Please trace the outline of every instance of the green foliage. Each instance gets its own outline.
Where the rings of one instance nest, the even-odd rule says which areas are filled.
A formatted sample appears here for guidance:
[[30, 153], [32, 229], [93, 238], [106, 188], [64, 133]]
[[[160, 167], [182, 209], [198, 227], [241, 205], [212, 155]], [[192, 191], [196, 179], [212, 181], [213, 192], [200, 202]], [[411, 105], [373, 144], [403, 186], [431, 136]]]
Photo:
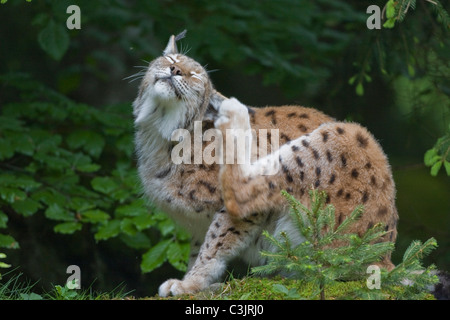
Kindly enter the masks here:
[[54, 288], [54, 296], [55, 300], [74, 300], [78, 295], [78, 293], [76, 289], [69, 289], [67, 285], [65, 286], [56, 285]]
[[[357, 207], [340, 225], [335, 227], [335, 214], [333, 205], [324, 206], [326, 198], [326, 192], [310, 191], [311, 209], [304, 206], [293, 197], [284, 191], [282, 192], [291, 206], [293, 220], [297, 227], [299, 232], [306, 240], [300, 244], [293, 246], [287, 233], [282, 232], [279, 239], [266, 232], [263, 233], [277, 250], [276, 252], [261, 252], [262, 256], [268, 258], [269, 262], [264, 266], [253, 268], [254, 272], [263, 274], [283, 271], [289, 274], [293, 273], [296, 277], [317, 283], [317, 290], [312, 296], [320, 295], [321, 299], [325, 299], [325, 287], [334, 281], [363, 274], [365, 267], [372, 262], [376, 261], [382, 256], [393, 249], [393, 244], [386, 242], [373, 243], [374, 239], [378, 239], [386, 234], [381, 225], [376, 225], [370, 229], [361, 237], [355, 234], [345, 233], [349, 226], [356, 221], [363, 211], [362, 206]], [[336, 248], [329, 246], [335, 241], [341, 241], [346, 244]]]
[[[398, 1], [390, 0], [386, 3], [385, 10], [386, 8], [386, 21], [383, 26], [386, 28], [393, 28], [396, 21], [402, 22], [405, 18], [410, 9], [416, 10], [416, 0], [402, 0]], [[442, 5], [439, 0], [421, 0], [427, 4], [431, 5], [437, 16], [437, 21], [441, 23], [445, 29], [450, 29], [450, 19], [449, 15], [445, 9]]]
[[396, 13], [395, 15], [396, 9], [396, 2], [393, 0], [389, 0], [386, 4], [386, 21], [383, 25], [384, 28], [393, 28], [395, 24], [396, 18]]
[[132, 292], [126, 292], [124, 285], [120, 285], [107, 292], [97, 292], [92, 289], [92, 285], [85, 289], [70, 289], [67, 285], [63, 286], [57, 285], [52, 285], [51, 290], [47, 292], [39, 293], [35, 292], [37, 281], [35, 284], [23, 279], [23, 273], [17, 273], [16, 270], [12, 270], [7, 274], [5, 274], [9, 279], [3, 283], [0, 283], [0, 300], [101, 300], [122, 299], [129, 295]]
[[[421, 90], [414, 94], [416, 100], [410, 105], [417, 105], [419, 100], [429, 100], [430, 96], [437, 97], [442, 96], [441, 101], [433, 110], [434, 114], [439, 116], [445, 121], [446, 125], [450, 127], [448, 119], [449, 105], [448, 92], [445, 88], [445, 77], [440, 76], [444, 74], [448, 75], [449, 68], [447, 55], [442, 56], [442, 61], [438, 53], [443, 46], [443, 42], [438, 39], [442, 37], [446, 37], [446, 32], [450, 31], [450, 16], [439, 0], [420, 0], [429, 6], [431, 6], [436, 15], [436, 19], [441, 25], [444, 32], [436, 28], [434, 35], [438, 41], [432, 47], [425, 50], [425, 56], [421, 53], [417, 54], [418, 51], [412, 50], [408, 48], [409, 44], [405, 44], [406, 59], [403, 59], [407, 65], [408, 75], [413, 79], [416, 75], [416, 68], [429, 71], [422, 74], [421, 78], [428, 82], [433, 84], [425, 90]], [[428, 150], [425, 155], [425, 165], [431, 167], [430, 172], [432, 176], [436, 176], [443, 164], [449, 177], [450, 175], [450, 166], [448, 158], [449, 142], [448, 129], [446, 135], [438, 139], [434, 147]], [[408, 12], [416, 9], [416, 0], [403, 0], [399, 1], [389, 0], [386, 4], [386, 21], [383, 26], [386, 28], [393, 28], [396, 22], [403, 22]], [[415, 35], [411, 34], [410, 38], [414, 41], [416, 47], [420, 42], [419, 38]], [[421, 10], [429, 14], [427, 7], [423, 6]], [[402, 30], [397, 32], [404, 35], [409, 31]], [[434, 106], [429, 103], [425, 104], [430, 110]], [[441, 115], [435, 110], [442, 110]], [[431, 90], [434, 95], [429, 95]]]
[[50, 20], [46, 27], [39, 33], [38, 38], [38, 42], [41, 48], [55, 60], [61, 60], [67, 50], [69, 46], [70, 39], [66, 28], [59, 24], [56, 24], [54, 20]]
[[[8, 216], [15, 215], [26, 217], [42, 214], [53, 226], [54, 232], [69, 235], [84, 229], [92, 233], [95, 240], [102, 241], [117, 237], [130, 247], [143, 251], [142, 271], [149, 272], [168, 260], [176, 269], [185, 270], [189, 251], [188, 236], [176, 227], [168, 217], [149, 207], [141, 197], [140, 185], [133, 160], [133, 128], [129, 106], [111, 106], [99, 109], [75, 102], [35, 81], [26, 75], [15, 74], [0, 77], [1, 84], [19, 92], [21, 99], [3, 106], [0, 115], [0, 137], [2, 141], [0, 151], [0, 228], [7, 228]], [[0, 247], [12, 249], [20, 247], [13, 234], [0, 234]], [[158, 244], [160, 235], [164, 241]], [[161, 243], [168, 243], [164, 248]], [[157, 257], [152, 254], [158, 252]]]
[[434, 273], [436, 270], [434, 265], [424, 268], [421, 263], [421, 260], [437, 247], [437, 242], [433, 237], [423, 243], [417, 240], [413, 241], [406, 250], [403, 256], [402, 262], [389, 272], [384, 271], [382, 275], [383, 286], [397, 286], [400, 280], [405, 283], [405, 290], [398, 295], [396, 299], [423, 299], [429, 289], [430, 285], [436, 284], [438, 282], [438, 278]]
[[450, 176], [450, 125], [449, 130], [447, 134], [443, 137], [439, 138], [435, 146], [427, 151], [424, 156], [424, 162], [427, 167], [431, 167], [430, 172], [432, 176], [436, 176], [443, 165], [448, 176]]
[[[8, 0], [1, 0], [0, 3], [1, 4], [5, 4]], [[26, 0], [26, 2], [30, 2], [33, 0]]]
[[[11, 265], [4, 262], [0, 261], [0, 268], [10, 268], [11, 266]], [[0, 252], [0, 259], [2, 259], [6, 258], [6, 255], [5, 254]], [[0, 280], [2, 279], [2, 275], [0, 272]]]
[[[377, 263], [384, 255], [393, 250], [395, 244], [385, 241], [380, 241], [387, 233], [381, 224], [376, 225], [369, 229], [361, 236], [347, 232], [349, 226], [353, 224], [363, 212], [363, 207], [359, 206], [339, 225], [335, 226], [335, 214], [333, 205], [325, 206], [326, 192], [310, 191], [311, 208], [306, 207], [285, 191], [281, 191], [292, 208], [292, 218], [300, 234], [304, 237], [305, 241], [294, 246], [286, 232], [281, 232], [280, 237], [275, 237], [266, 232], [264, 234], [276, 251], [262, 251], [261, 255], [269, 260], [266, 265], [251, 269], [257, 274], [271, 274], [275, 272], [281, 272], [292, 275], [297, 279], [313, 284], [316, 288], [308, 298], [315, 298], [320, 295], [320, 299], [326, 299], [326, 289], [336, 281], [363, 278], [368, 266]], [[396, 299], [420, 299], [426, 295], [426, 287], [437, 282], [437, 277], [433, 273], [434, 265], [424, 269], [419, 261], [438, 245], [432, 237], [423, 244], [419, 241], [413, 242], [404, 254], [403, 261], [390, 271], [383, 270], [380, 279], [384, 291], [361, 288], [355, 291], [352, 295], [372, 299], [380, 299], [389, 297], [402, 280], [408, 279], [410, 283], [401, 294], [397, 294]], [[296, 297], [296, 291], [277, 286], [277, 290], [291, 297]], [[340, 241], [340, 245], [336, 248], [330, 245], [336, 241]]]
[[[5, 274], [5, 278], [9, 278], [4, 282], [0, 283], [0, 300], [40, 300], [42, 297], [32, 291], [36, 284], [37, 283], [31, 283], [28, 281], [22, 281], [23, 273], [15, 273], [16, 269], [15, 269]], [[11, 276], [12, 272], [15, 274]]]

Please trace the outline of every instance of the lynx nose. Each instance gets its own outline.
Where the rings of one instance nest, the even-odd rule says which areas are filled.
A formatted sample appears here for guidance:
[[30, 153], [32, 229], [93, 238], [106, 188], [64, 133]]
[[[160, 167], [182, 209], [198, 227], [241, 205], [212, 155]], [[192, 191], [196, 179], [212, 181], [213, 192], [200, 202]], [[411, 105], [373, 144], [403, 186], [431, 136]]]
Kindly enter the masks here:
[[171, 73], [173, 76], [178, 75], [182, 76], [183, 75], [181, 70], [178, 66], [174, 65], [170, 66]]

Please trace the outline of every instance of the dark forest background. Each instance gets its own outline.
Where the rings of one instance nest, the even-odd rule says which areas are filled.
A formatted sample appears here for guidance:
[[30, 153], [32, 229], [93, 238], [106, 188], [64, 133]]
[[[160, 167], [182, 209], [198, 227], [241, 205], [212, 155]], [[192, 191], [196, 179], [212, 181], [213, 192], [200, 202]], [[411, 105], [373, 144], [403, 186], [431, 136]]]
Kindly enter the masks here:
[[[425, 240], [435, 236], [439, 246], [425, 261], [450, 271], [450, 49], [448, 1], [281, 0], [277, 1], [139, 0], [81, 0], [77, 1], [55, 0], [2, 0], [0, 7], [0, 251], [8, 256], [3, 260], [44, 290], [50, 285], [65, 283], [67, 265], [80, 265], [82, 286], [91, 286], [98, 290], [110, 290], [123, 283], [137, 295], [152, 295], [166, 278], [183, 276], [189, 251], [189, 235], [141, 197], [135, 166], [131, 104], [137, 92], [138, 81], [127, 79], [161, 53], [170, 35], [188, 29], [187, 37], [181, 41], [181, 50], [206, 66], [217, 89], [252, 106], [298, 104], [316, 108], [340, 120], [356, 121], [367, 127], [381, 143], [391, 162], [398, 191], [399, 235], [393, 262], [401, 260], [400, 254], [413, 239]], [[66, 28], [67, 6], [77, 4], [81, 10], [81, 30]], [[368, 29], [366, 8], [377, 4], [382, 14], [381, 29]]]

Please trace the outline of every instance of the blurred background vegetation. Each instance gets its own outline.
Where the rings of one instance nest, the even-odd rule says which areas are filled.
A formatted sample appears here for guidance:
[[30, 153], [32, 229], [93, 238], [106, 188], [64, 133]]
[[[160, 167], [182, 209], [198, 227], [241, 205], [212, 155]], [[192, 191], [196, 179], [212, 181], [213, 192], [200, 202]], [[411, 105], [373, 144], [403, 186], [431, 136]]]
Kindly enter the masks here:
[[[170, 35], [188, 29], [187, 38], [181, 41], [182, 50], [206, 66], [218, 90], [253, 106], [296, 104], [317, 108], [341, 120], [357, 121], [367, 127], [381, 143], [390, 160], [398, 190], [399, 236], [393, 262], [402, 260], [399, 255], [413, 239], [425, 240], [434, 236], [440, 246], [427, 260], [441, 269], [450, 270], [450, 95], [450, 20], [447, 13], [449, 1], [281, 0], [277, 1], [139, 0], [57, 0], [1, 0], [0, 10], [0, 251], [8, 256], [2, 260], [45, 290], [49, 285], [65, 283], [67, 265], [80, 265], [82, 286], [92, 285], [98, 290], [110, 290], [122, 282], [137, 295], [152, 295], [167, 277], [182, 277], [189, 251], [188, 235], [164, 215], [141, 198], [135, 166], [131, 104], [137, 92], [138, 81], [125, 80], [161, 53]], [[380, 29], [367, 29], [366, 22], [371, 14], [365, 11], [372, 4], [378, 5], [386, 25]], [[66, 8], [74, 3], [81, 8], [81, 30], [68, 30]]]

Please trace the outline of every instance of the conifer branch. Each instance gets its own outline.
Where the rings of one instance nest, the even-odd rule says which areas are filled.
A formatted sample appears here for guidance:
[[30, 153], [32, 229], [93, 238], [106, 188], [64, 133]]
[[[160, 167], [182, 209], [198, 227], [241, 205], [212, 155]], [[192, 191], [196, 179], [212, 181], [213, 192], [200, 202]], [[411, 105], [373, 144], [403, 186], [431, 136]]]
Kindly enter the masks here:
[[[394, 250], [394, 243], [383, 240], [387, 233], [382, 224], [376, 224], [361, 236], [346, 232], [350, 226], [358, 220], [364, 210], [363, 206], [357, 206], [353, 211], [339, 226], [335, 226], [335, 210], [333, 205], [325, 205], [327, 197], [326, 193], [315, 190], [310, 190], [310, 208], [305, 206], [285, 191], [281, 191], [291, 208], [291, 217], [299, 232], [306, 240], [298, 244], [293, 243], [288, 233], [284, 232], [274, 236], [265, 231], [263, 233], [274, 249], [270, 251], [262, 251], [261, 255], [268, 260], [266, 264], [252, 269], [253, 273], [266, 275], [278, 272], [286, 273], [315, 284], [316, 288], [310, 298], [316, 298], [325, 299], [327, 287], [335, 280], [356, 279], [366, 276], [365, 271], [368, 266], [380, 261], [383, 256]], [[402, 262], [390, 272], [382, 269], [383, 284], [388, 292], [391, 287], [397, 286], [407, 278], [412, 284], [400, 293], [396, 293], [399, 299], [420, 297], [424, 295], [426, 286], [436, 282], [436, 277], [432, 273], [434, 265], [424, 269], [419, 261], [438, 245], [432, 237], [423, 244], [419, 241], [413, 241], [405, 252]], [[371, 299], [383, 299], [391, 295], [379, 291], [369, 291], [365, 287], [355, 292], [355, 296]], [[344, 243], [337, 247], [332, 245], [336, 239]]]

